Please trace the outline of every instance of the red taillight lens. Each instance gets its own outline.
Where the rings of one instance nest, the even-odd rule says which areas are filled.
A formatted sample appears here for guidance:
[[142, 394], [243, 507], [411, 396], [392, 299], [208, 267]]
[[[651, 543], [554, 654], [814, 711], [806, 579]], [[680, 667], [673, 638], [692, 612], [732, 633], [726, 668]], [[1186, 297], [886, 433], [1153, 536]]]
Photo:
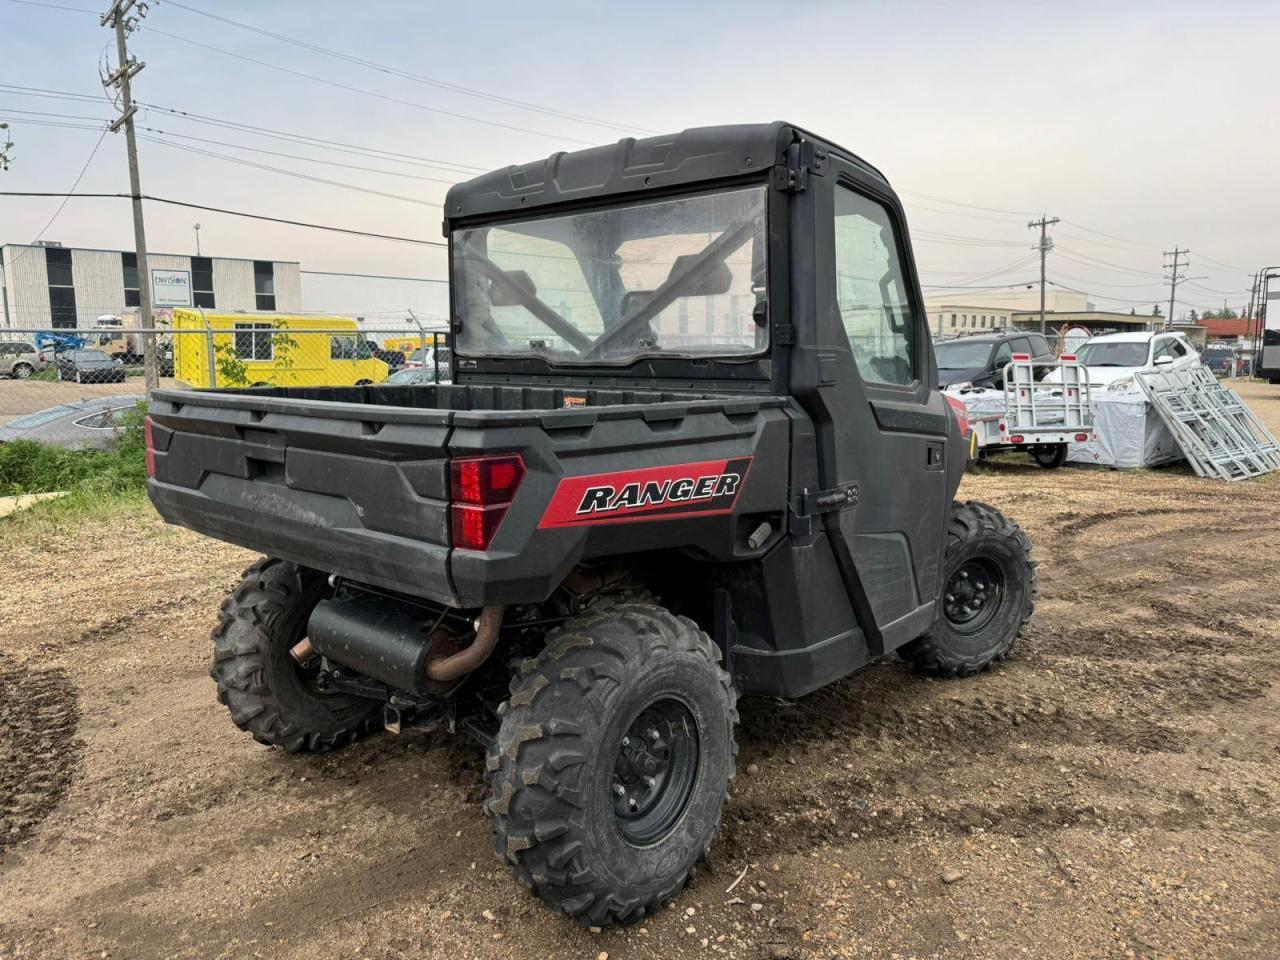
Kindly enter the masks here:
[[452, 540], [455, 547], [474, 550], [484, 550], [488, 548], [526, 473], [526, 469], [521, 456], [512, 454], [488, 457], [460, 458], [451, 462], [451, 497], [454, 502], [451, 511]]
[[945, 399], [951, 408], [957, 420], [962, 438], [967, 438], [970, 432], [970, 427], [967, 415], [967, 408], [964, 403], [956, 398], [949, 395], [945, 395]]
[[154, 443], [152, 419], [148, 415], [144, 420], [144, 436], [146, 456], [146, 467], [148, 477], [154, 477], [156, 472], [156, 467]]
[[1020, 435], [1014, 435], [1009, 438], [1012, 444], [1022, 444], [1024, 441], [1024, 437]]
[[523, 460], [517, 455], [499, 456], [456, 459], [452, 461], [452, 498], [463, 503], [483, 505], [510, 503], [525, 474]]
[[1085, 433], [1076, 433], [1074, 439], [1078, 442], [1086, 442], [1089, 438], [1089, 434]]
[[462, 549], [481, 550], [487, 549], [508, 509], [509, 504], [487, 507], [456, 504], [452, 508], [451, 524], [453, 545]]

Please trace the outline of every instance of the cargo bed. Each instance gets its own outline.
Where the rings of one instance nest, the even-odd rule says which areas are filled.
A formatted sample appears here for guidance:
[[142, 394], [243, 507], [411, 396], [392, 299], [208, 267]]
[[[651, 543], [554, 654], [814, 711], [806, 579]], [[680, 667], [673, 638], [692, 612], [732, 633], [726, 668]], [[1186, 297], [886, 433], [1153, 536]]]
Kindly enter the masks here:
[[[749, 463], [761, 454], [788, 460], [787, 400], [779, 397], [464, 384], [447, 385], [156, 391], [150, 409], [155, 468], [148, 491], [164, 519], [213, 537], [382, 588], [459, 607], [541, 601], [580, 560], [676, 543], [729, 559], [742, 553], [732, 515], [743, 511], [781, 516], [786, 504], [787, 469], [759, 472], [719, 510], [663, 511], [664, 523], [610, 523], [607, 517], [548, 525], [553, 496], [565, 478], [622, 476], [683, 466], [708, 472], [713, 464]], [[519, 454], [527, 473], [488, 550], [459, 549], [451, 534], [450, 460], [498, 453]]]

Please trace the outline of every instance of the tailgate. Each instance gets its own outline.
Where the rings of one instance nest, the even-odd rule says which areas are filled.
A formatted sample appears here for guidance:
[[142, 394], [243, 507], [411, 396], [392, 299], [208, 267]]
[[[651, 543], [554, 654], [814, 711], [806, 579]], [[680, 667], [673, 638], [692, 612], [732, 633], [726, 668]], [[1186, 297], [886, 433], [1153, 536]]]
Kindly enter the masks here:
[[363, 404], [182, 391], [155, 392], [150, 408], [156, 471], [148, 486], [151, 499], [165, 520], [250, 549], [346, 577], [450, 604], [458, 601], [449, 577], [449, 489], [447, 444], [452, 415], [449, 411], [378, 407]]

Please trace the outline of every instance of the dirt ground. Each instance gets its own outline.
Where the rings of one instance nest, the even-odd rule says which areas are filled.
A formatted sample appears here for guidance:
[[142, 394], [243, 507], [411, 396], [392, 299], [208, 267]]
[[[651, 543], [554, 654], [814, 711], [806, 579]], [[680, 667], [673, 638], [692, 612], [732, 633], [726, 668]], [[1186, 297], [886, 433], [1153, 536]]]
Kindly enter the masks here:
[[[1053, 473], [1013, 460], [966, 477], [960, 495], [995, 503], [1027, 527], [1041, 562], [1041, 597], [1028, 632], [1009, 662], [973, 680], [941, 682], [914, 677], [895, 662], [878, 665], [797, 703], [744, 702], [739, 773], [713, 860], [673, 907], [632, 928], [590, 932], [544, 910], [495, 861], [479, 804], [481, 752], [467, 742], [425, 732], [376, 737], [338, 754], [300, 759], [257, 746], [232, 726], [208, 679], [209, 633], [217, 603], [252, 557], [138, 515], [66, 534], [0, 524], [5, 586], [0, 595], [0, 958], [278, 958], [400, 957], [499, 958], [647, 957], [1274, 958], [1280, 955], [1280, 684], [1280, 477], [1232, 485], [1199, 480], [1183, 467], [1131, 474], [1068, 468]], [[1280, 430], [1280, 388], [1252, 385], [1244, 390], [1255, 410]]]

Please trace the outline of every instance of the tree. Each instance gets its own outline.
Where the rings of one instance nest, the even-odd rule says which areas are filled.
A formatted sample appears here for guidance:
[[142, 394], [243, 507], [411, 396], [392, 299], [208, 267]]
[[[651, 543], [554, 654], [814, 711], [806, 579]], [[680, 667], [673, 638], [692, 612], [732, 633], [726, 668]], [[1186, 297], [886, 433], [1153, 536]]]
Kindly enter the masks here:
[[0, 146], [0, 171], [8, 170], [11, 163], [11, 157], [10, 152], [15, 144], [9, 139], [7, 133], [2, 133], [10, 128], [7, 122], [0, 122], [0, 136], [4, 141]]
[[1155, 304], [1151, 315], [1154, 317], [1162, 317], [1163, 315], [1159, 304]]
[[1194, 324], [1198, 322], [1199, 318], [1196, 310], [1191, 309], [1188, 314], [1188, 323]]

